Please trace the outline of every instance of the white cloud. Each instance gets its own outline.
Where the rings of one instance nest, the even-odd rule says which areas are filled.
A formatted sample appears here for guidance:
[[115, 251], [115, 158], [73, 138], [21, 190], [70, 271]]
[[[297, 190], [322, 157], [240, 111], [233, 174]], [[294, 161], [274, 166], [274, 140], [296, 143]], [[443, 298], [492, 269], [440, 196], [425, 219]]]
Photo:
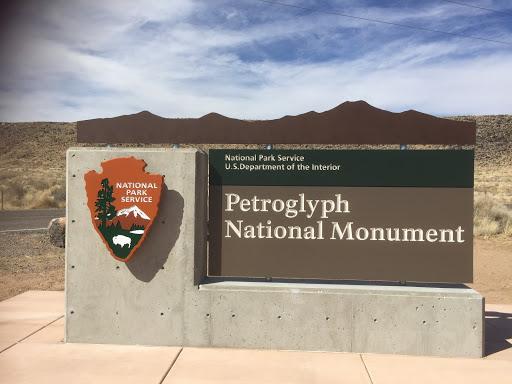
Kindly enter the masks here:
[[[439, 115], [510, 113], [512, 104], [508, 95], [512, 85], [512, 53], [497, 44], [458, 38], [448, 38], [327, 15], [298, 13], [279, 8], [263, 7], [252, 1], [235, 2], [159, 1], [149, 3], [137, 1], [52, 2], [45, 8], [33, 2], [25, 11], [24, 28], [18, 26], [10, 44], [4, 45], [0, 59], [2, 74], [0, 81], [0, 121], [70, 121], [135, 113], [145, 109], [165, 117], [198, 117], [213, 111], [232, 117], [255, 119], [273, 118], [315, 110], [324, 111], [344, 101], [363, 99], [377, 107], [397, 111], [412, 109]], [[467, 16], [471, 10], [437, 2], [418, 9], [378, 8], [358, 9], [355, 2], [347, 3], [346, 10], [363, 16], [401, 22], [436, 20], [436, 28], [456, 17]], [[504, 40], [511, 39], [510, 29], [493, 24], [492, 33]], [[300, 47], [295, 58], [284, 57], [286, 49]], [[472, 21], [464, 19], [458, 26], [468, 27]], [[247, 60], [243, 55], [253, 55], [257, 59]]]

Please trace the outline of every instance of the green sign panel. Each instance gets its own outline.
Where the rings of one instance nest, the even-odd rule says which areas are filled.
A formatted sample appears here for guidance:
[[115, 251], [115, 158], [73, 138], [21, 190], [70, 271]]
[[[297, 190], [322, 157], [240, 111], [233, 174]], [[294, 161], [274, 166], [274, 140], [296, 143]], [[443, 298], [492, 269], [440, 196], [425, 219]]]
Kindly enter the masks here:
[[473, 168], [474, 150], [448, 150], [444, 151], [428, 150], [409, 150], [405, 151], [395, 150], [213, 150], [209, 151], [210, 163], [210, 185], [235, 185], [334, 186], [389, 187], [440, 187], [473, 188]]

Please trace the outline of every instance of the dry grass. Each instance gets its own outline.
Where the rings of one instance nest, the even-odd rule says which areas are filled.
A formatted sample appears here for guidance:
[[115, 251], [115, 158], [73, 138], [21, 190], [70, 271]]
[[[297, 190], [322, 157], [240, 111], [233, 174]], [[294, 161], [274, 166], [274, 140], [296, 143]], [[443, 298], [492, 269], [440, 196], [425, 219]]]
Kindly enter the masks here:
[[504, 161], [501, 166], [482, 166], [476, 163], [475, 170], [475, 194], [481, 193], [485, 194], [495, 200], [504, 204], [512, 204], [512, 158], [508, 163]]
[[0, 190], [2, 190], [4, 195], [3, 209], [36, 209], [59, 208], [65, 207], [65, 171], [61, 169], [52, 170], [46, 169], [29, 168], [5, 169], [0, 169]]
[[477, 237], [487, 238], [498, 235], [512, 238], [512, 213], [506, 209], [506, 207], [498, 202], [489, 195], [480, 193], [481, 194], [475, 194], [474, 209], [474, 236]]

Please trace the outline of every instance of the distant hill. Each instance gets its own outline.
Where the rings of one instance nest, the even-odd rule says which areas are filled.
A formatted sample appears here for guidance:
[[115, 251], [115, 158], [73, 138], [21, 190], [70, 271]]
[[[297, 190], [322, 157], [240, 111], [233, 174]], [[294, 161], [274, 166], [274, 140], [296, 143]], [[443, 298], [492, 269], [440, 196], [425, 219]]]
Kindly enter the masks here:
[[507, 165], [506, 162], [512, 162], [512, 115], [485, 115], [483, 116], [465, 116], [447, 117], [448, 119], [468, 121], [476, 121], [477, 127], [477, 135], [475, 151], [475, 160], [478, 166], [490, 165], [495, 166]]
[[[0, 168], [13, 166], [18, 167], [44, 166], [52, 168], [65, 168], [65, 151], [71, 147], [89, 147], [95, 145], [77, 144], [76, 139], [76, 123], [30, 122], [32, 123], [0, 123]], [[489, 115], [487, 116], [465, 116], [447, 117], [447, 119], [466, 121], [476, 121], [477, 127], [476, 162], [480, 165], [499, 165], [508, 160], [512, 160], [512, 115]], [[167, 145], [127, 145], [121, 145], [121, 147], [131, 146], [148, 147], [163, 147]], [[208, 151], [210, 145], [194, 145]], [[350, 146], [327, 146], [331, 148], [345, 148]], [[328, 147], [321, 145], [313, 145], [317, 148]], [[98, 143], [99, 147], [105, 143]], [[228, 147], [236, 147], [235, 144]], [[245, 144], [240, 147], [247, 147]]]
[[[66, 162], [65, 158], [66, 150], [71, 147], [90, 147], [95, 145], [76, 144], [76, 123], [31, 122], [29, 123], [0, 123], [0, 189], [7, 190], [5, 200], [8, 208], [39, 206], [30, 203], [44, 198], [46, 192], [53, 200], [59, 193], [61, 201], [64, 188]], [[475, 190], [492, 193], [502, 202], [512, 203], [512, 115], [490, 115], [488, 116], [466, 116], [446, 117], [453, 120], [476, 121], [477, 127], [477, 142], [475, 148]], [[275, 148], [394, 148], [397, 146], [314, 145], [276, 145]], [[183, 144], [182, 147], [197, 147], [207, 151], [212, 147], [220, 148], [264, 148], [262, 145], [189, 145]], [[126, 144], [119, 147], [166, 147], [166, 145], [152, 145]], [[455, 148], [458, 146], [421, 146], [415, 145], [410, 148]], [[14, 203], [14, 198], [18, 199], [22, 203]], [[105, 146], [103, 142], [96, 146]], [[46, 199], [47, 204], [52, 203]]]

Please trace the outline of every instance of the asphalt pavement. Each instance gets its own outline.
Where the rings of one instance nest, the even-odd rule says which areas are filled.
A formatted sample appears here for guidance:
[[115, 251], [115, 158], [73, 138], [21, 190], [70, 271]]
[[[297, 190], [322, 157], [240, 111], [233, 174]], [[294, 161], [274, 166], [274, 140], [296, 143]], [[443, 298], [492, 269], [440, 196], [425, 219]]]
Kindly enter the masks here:
[[53, 218], [61, 217], [65, 217], [65, 209], [46, 209], [42, 210], [0, 210], [0, 232], [32, 230], [39, 230], [46, 229]]

